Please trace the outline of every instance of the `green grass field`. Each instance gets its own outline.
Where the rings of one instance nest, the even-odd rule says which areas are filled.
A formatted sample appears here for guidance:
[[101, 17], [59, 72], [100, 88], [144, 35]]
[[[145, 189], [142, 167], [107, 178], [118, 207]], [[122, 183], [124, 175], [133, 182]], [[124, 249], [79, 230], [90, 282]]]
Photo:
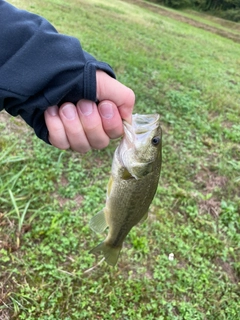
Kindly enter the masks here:
[[[37, 139], [21, 120], [9, 117], [3, 112], [0, 116], [0, 319], [47, 319], [111, 319], [224, 320], [238, 320], [240, 312], [240, 90], [240, 44], [231, 40], [143, 7], [138, 6], [136, 1], [78, 0], [65, 1], [61, 0], [10, 0], [13, 4], [44, 16], [61, 32], [78, 37], [84, 48], [100, 60], [108, 62], [116, 72], [118, 78], [136, 92], [136, 113], [157, 113], [161, 114], [163, 133], [163, 164], [161, 177], [157, 193], [150, 208], [149, 219], [133, 229], [127, 238], [117, 266], [113, 268], [104, 263], [90, 272], [85, 272], [100, 260], [87, 252], [104, 238], [93, 233], [88, 224], [92, 216], [105, 205], [105, 187], [108, 181], [113, 153], [119, 141], [112, 141], [109, 147], [101, 151], [94, 151], [84, 156], [68, 151], [57, 150]], [[174, 261], [169, 260], [169, 253], [174, 253]], [[196, 20], [202, 19], [197, 13]]]

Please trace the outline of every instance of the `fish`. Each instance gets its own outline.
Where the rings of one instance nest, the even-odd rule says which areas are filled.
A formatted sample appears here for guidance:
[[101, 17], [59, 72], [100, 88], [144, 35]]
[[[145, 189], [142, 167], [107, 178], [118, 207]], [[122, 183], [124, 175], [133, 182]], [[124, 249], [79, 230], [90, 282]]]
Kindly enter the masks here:
[[105, 207], [90, 220], [90, 228], [97, 233], [103, 233], [106, 228], [109, 228], [107, 238], [89, 252], [93, 254], [97, 254], [102, 253], [106, 262], [112, 266], [116, 266], [124, 240], [132, 228], [141, 221], [147, 220], [149, 207], [153, 199], [157, 189], [161, 170], [162, 158], [162, 132], [160, 124], [160, 114], [155, 114], [143, 115], [135, 113], [132, 117], [132, 124], [123, 121], [124, 132], [123, 137], [114, 153], [112, 164], [111, 175], [107, 186], [107, 190]]

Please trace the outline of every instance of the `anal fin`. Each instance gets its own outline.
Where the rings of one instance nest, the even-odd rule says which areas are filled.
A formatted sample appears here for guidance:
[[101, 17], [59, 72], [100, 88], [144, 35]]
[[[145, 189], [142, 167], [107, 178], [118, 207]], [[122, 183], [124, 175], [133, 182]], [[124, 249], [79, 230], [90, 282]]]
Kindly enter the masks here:
[[143, 217], [141, 218], [140, 223], [143, 223], [148, 217], [148, 213], [149, 212], [145, 213]]
[[105, 216], [104, 209], [103, 209], [94, 216], [90, 221], [90, 227], [94, 232], [99, 233], [103, 233], [104, 231], [107, 227], [108, 226], [106, 221]]

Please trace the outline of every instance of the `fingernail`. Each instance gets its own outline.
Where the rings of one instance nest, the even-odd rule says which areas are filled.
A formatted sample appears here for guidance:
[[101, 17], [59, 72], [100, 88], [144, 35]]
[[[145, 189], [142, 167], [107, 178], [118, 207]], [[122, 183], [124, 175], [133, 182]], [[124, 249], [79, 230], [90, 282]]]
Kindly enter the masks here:
[[69, 120], [74, 120], [76, 116], [76, 110], [75, 106], [68, 104], [67, 104], [62, 108], [62, 112], [65, 117]]
[[56, 105], [48, 107], [47, 111], [50, 116], [56, 116], [58, 113], [58, 107], [59, 106]]
[[100, 104], [99, 108], [98, 108], [100, 113], [102, 117], [108, 119], [112, 118], [114, 114], [113, 109], [113, 108], [112, 104], [108, 103], [102, 103], [104, 104]]
[[93, 111], [93, 103], [90, 101], [85, 101], [83, 100], [78, 103], [78, 107], [81, 113], [86, 116], [90, 115]]

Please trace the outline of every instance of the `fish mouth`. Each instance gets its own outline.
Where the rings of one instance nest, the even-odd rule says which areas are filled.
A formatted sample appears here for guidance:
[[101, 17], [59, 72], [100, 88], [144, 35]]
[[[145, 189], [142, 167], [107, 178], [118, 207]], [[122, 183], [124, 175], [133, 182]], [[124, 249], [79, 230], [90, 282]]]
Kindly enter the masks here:
[[125, 136], [130, 143], [134, 143], [137, 134], [140, 139], [140, 137], [145, 138], [144, 134], [149, 135], [149, 133], [155, 130], [159, 127], [159, 121], [160, 115], [158, 114], [140, 115], [142, 114], [136, 114], [132, 115], [132, 124], [130, 124], [125, 121], [123, 121], [124, 126], [124, 130]]
[[155, 132], [158, 132], [158, 128], [160, 127], [160, 116], [157, 114], [144, 115], [134, 114], [132, 117], [132, 125], [124, 121], [124, 137], [119, 145], [117, 153], [119, 161], [132, 177], [139, 179], [153, 170], [154, 153], [152, 154], [150, 151], [149, 155], [144, 154], [144, 148], [148, 148]]
[[133, 126], [138, 126], [142, 127], [149, 126], [156, 123], [159, 120], [160, 116], [159, 114], [147, 114], [149, 115], [134, 114], [132, 117], [133, 122]]

